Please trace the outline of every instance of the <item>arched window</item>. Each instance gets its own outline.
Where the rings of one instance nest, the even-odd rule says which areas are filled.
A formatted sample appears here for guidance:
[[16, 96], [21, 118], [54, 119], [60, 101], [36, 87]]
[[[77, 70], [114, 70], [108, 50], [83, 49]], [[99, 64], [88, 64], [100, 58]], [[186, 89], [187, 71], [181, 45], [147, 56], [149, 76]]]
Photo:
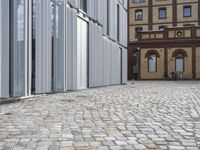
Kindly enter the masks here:
[[148, 58], [148, 72], [157, 72], [157, 58], [161, 57], [160, 56], [157, 50], [151, 50], [147, 51], [147, 53], [145, 55], [146, 58]]
[[150, 53], [148, 56], [148, 71], [151, 72], [156, 72], [157, 70], [157, 55], [154, 53]]
[[180, 52], [176, 54], [176, 72], [184, 72], [184, 54]]

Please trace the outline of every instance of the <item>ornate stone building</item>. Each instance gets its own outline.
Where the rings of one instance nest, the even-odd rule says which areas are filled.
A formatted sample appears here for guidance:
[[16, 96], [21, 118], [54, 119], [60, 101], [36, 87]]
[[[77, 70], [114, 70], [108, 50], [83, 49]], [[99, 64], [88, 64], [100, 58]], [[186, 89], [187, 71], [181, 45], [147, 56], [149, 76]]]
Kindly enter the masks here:
[[128, 73], [129, 79], [135, 78], [136, 79], [167, 79], [171, 78], [182, 79], [200, 79], [200, 10], [200, 0], [129, 0], [129, 18], [128, 55]]

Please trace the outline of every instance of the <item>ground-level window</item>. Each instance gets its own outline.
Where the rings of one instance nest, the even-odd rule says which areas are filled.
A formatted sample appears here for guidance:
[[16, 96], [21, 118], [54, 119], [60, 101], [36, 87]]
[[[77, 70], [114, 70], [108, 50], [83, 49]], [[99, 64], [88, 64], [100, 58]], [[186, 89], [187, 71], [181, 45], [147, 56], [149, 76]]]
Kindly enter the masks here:
[[177, 53], [176, 56], [176, 72], [184, 72], [184, 55], [181, 53]]
[[148, 56], [148, 71], [151, 72], [156, 72], [157, 70], [157, 58], [156, 54], [152, 53], [151, 52]]

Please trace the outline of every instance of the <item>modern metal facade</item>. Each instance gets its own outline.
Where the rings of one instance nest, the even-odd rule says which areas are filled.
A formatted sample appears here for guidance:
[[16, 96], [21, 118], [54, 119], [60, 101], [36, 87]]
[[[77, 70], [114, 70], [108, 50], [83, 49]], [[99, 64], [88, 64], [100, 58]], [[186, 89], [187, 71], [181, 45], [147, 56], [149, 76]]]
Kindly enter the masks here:
[[119, 84], [125, 84], [127, 81], [127, 0], [1, 0], [0, 3], [0, 98], [15, 97], [21, 97], [28, 96], [32, 94], [36, 94], [56, 92], [64, 92], [92, 87], [96, 87]]

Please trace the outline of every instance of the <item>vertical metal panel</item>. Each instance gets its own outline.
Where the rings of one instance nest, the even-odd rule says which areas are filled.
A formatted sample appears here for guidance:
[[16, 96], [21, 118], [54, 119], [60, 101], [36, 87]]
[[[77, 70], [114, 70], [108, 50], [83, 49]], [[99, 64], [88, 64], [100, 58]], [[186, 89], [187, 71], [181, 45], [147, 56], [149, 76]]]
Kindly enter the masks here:
[[88, 26], [87, 22], [82, 19], [78, 17], [77, 20], [77, 89], [86, 89], [88, 84], [88, 73], [87, 75], [88, 69], [88, 49]]
[[52, 7], [51, 0], [36, 0], [36, 93], [46, 93], [51, 92], [52, 84]]
[[9, 1], [7, 0], [1, 0], [0, 3], [0, 98], [4, 98], [9, 97]]
[[31, 95], [32, 85], [32, 22], [33, 24], [32, 20], [33, 6], [32, 0], [27, 0], [28, 4], [27, 5], [26, 14], [25, 18], [27, 18], [26, 20], [27, 26], [26, 24], [26, 29], [27, 45], [26, 44], [27, 52], [27, 67], [26, 65], [27, 69], [27, 85], [26, 83], [27, 89], [27, 96]]
[[94, 87], [103, 86], [105, 81], [104, 80], [104, 48], [103, 35], [103, 31], [102, 27], [101, 27], [96, 24], [92, 22], [90, 22], [89, 25], [89, 85], [90, 87]]
[[122, 51], [122, 84], [126, 84], [127, 82], [127, 66], [128, 68], [127, 61], [128, 61], [127, 58], [128, 57], [127, 54], [127, 49], [123, 48]]
[[109, 19], [110, 17], [109, 23], [110, 37], [115, 40], [117, 40], [117, 1], [115, 0], [110, 0], [109, 11]]
[[121, 36], [120, 43], [126, 47], [127, 47], [127, 13], [123, 8], [120, 10], [121, 20], [121, 26], [120, 24], [121, 28], [120, 30], [121, 32]]
[[29, 79], [29, 51], [30, 51], [28, 47], [29, 43], [29, 20], [30, 22], [28, 12], [29, 7], [29, 1], [21, 0], [11, 0], [11, 21], [10, 26], [11, 24], [10, 39], [11, 45], [10, 50], [11, 54], [10, 55], [10, 84], [10, 88], [11, 96], [28, 96], [26, 95], [31, 92], [29, 92], [28, 83], [30, 86]]
[[124, 0], [124, 7], [127, 11], [128, 4], [128, 0]]
[[109, 63], [107, 63], [111, 60], [109, 60], [109, 56], [108, 51], [109, 53], [108, 49], [109, 51], [109, 43], [107, 38], [105, 38], [103, 39], [104, 45], [104, 85], [109, 85], [109, 73], [110, 75], [109, 70], [110, 72], [109, 67]]
[[94, 68], [94, 62], [93, 64], [94, 60], [94, 53], [93, 48], [94, 50], [94, 45], [96, 41], [94, 39], [94, 42], [91, 42], [94, 37], [94, 24], [91, 22], [89, 22], [89, 87], [94, 87], [94, 84], [95, 76], [93, 72]]
[[71, 5], [75, 7], [77, 7], [78, 3], [79, 0], [67, 0], [67, 2]]
[[77, 27], [76, 29], [77, 23], [77, 18], [76, 11], [69, 7], [67, 7], [67, 14], [66, 18], [67, 24], [67, 58], [67, 73], [68, 79], [67, 77], [68, 90], [76, 90], [77, 88]]
[[54, 14], [53, 37], [54, 44], [53, 51], [53, 87], [54, 91], [61, 92], [63, 92], [67, 90], [67, 63], [66, 56], [67, 58], [66, 49], [66, 20], [65, 22], [66, 16], [65, 17], [66, 11], [66, 9], [65, 11], [66, 5], [64, 0], [55, 0], [54, 3], [53, 15]]

